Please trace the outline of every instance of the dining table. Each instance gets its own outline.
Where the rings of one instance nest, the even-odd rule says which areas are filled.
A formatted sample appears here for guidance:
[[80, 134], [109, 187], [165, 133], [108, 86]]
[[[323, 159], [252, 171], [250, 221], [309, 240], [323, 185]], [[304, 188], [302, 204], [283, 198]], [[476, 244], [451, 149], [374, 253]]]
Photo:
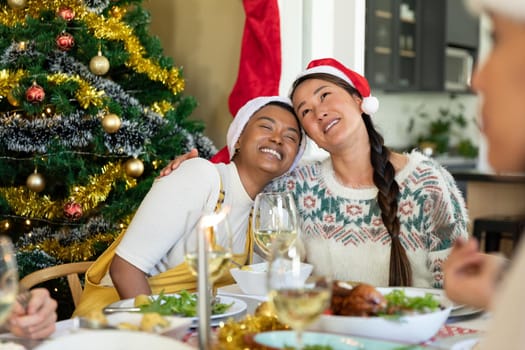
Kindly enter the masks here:
[[[428, 341], [422, 344], [430, 349], [471, 349], [467, 346], [463, 347], [457, 347], [458, 343], [471, 341], [472, 344], [479, 339], [488, 328], [491, 318], [491, 313], [474, 309], [456, 317], [449, 317], [446, 322], [435, 336]], [[73, 318], [56, 322], [56, 330], [51, 336], [43, 340], [32, 340], [20, 338], [8, 333], [0, 334], [0, 350], [5, 343], [12, 343], [21, 345], [26, 349], [37, 349], [44, 344], [50, 343], [70, 334], [83, 332], [83, 329], [79, 329], [78, 320]], [[235, 314], [234, 319], [240, 320], [247, 315], [253, 315], [259, 305], [267, 300], [267, 297], [262, 295], [249, 295], [242, 292], [238, 285], [234, 284], [218, 288], [217, 295], [224, 298], [234, 298], [243, 301], [246, 305], [245, 310], [241, 313]], [[175, 335], [171, 333], [166, 334], [165, 336], [173, 337], [187, 345], [191, 348], [199, 348], [198, 343], [197, 330], [193, 327], [189, 327], [184, 334], [179, 333]]]

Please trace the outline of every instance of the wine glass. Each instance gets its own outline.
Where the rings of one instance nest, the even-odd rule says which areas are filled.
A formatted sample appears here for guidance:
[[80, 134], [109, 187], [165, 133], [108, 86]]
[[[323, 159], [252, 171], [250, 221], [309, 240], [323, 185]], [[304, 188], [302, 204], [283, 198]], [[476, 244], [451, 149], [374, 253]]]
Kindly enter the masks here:
[[284, 247], [296, 240], [298, 233], [298, 217], [294, 199], [292, 194], [288, 192], [267, 192], [258, 194], [255, 199], [252, 220], [252, 227], [255, 242], [265, 255], [269, 256], [272, 243], [277, 236], [281, 239], [281, 243]]
[[327, 276], [316, 275], [308, 277], [301, 273], [301, 257], [304, 253], [302, 242], [298, 239], [290, 243], [277, 237], [272, 246], [267, 277], [267, 286], [270, 300], [279, 320], [293, 328], [296, 333], [296, 349], [302, 349], [302, 335], [305, 328], [317, 319], [330, 304], [332, 288], [331, 278]]
[[17, 296], [18, 290], [18, 273], [16, 260], [16, 256], [11, 239], [5, 236], [0, 236], [0, 324], [4, 324], [10, 313]]
[[208, 269], [211, 295], [213, 298], [213, 285], [229, 268], [230, 261], [232, 257], [232, 235], [227, 218], [228, 208], [226, 207], [218, 213], [200, 216], [193, 213], [188, 214], [187, 229], [184, 245], [185, 255], [185, 260], [190, 269], [191, 273], [196, 277], [198, 273], [198, 254], [199, 234], [203, 234], [207, 243], [208, 261]]

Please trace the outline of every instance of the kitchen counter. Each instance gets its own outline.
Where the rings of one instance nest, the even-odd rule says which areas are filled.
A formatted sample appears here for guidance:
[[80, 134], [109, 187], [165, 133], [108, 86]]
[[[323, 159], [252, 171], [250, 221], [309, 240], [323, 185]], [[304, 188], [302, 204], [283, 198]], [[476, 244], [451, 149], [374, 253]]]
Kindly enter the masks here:
[[489, 216], [509, 215], [508, 216], [525, 214], [525, 173], [505, 174], [499, 174], [483, 172], [473, 169], [467, 170], [451, 170], [451, 173], [457, 182], [464, 185], [464, 192], [466, 196], [466, 201], [471, 227], [472, 228], [474, 219]]
[[517, 173], [497, 174], [493, 173], [481, 172], [475, 169], [460, 169], [458, 170], [450, 170], [452, 174], [456, 181], [486, 182], [516, 184], [525, 183], [525, 173]]

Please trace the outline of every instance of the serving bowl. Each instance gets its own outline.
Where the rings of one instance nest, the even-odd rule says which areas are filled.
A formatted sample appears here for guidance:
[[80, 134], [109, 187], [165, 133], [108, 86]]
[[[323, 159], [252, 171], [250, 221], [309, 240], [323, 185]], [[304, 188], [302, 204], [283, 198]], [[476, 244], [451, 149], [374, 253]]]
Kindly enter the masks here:
[[453, 303], [448, 299], [438, 290], [422, 288], [396, 287], [394, 288], [378, 288], [376, 289], [384, 295], [394, 290], [404, 290], [406, 295], [410, 297], [419, 296], [423, 296], [427, 293], [433, 294], [435, 299], [439, 301], [442, 307], [436, 311], [419, 314], [409, 314], [398, 317], [387, 317], [375, 316], [367, 317], [345, 316], [323, 314], [317, 322], [308, 329], [314, 330], [381, 339], [409, 343], [420, 343], [426, 341], [436, 334], [446, 321], [452, 309]]
[[[244, 294], [262, 296], [266, 296], [267, 292], [266, 279], [268, 267], [268, 263], [266, 262], [243, 266], [242, 268], [234, 268], [230, 270], [232, 276]], [[313, 265], [305, 263], [301, 263], [301, 267], [300, 276], [305, 280], [309, 277], [313, 269]]]

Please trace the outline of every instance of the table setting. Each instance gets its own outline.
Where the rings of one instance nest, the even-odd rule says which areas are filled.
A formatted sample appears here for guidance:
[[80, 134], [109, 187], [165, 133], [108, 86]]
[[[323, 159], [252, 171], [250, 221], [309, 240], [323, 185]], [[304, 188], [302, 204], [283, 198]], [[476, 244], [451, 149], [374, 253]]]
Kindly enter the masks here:
[[[481, 310], [455, 304], [446, 297], [443, 290], [431, 288], [397, 287], [382, 288], [352, 281], [339, 281], [327, 276], [313, 274], [313, 265], [304, 262], [304, 249], [301, 240], [297, 238], [298, 226], [296, 209], [289, 197], [273, 194], [257, 196], [252, 217], [255, 242], [264, 254], [264, 262], [241, 266], [230, 265], [232, 255], [226, 222], [227, 208], [218, 213], [203, 215], [185, 243], [185, 258], [197, 280], [197, 293], [182, 291], [178, 293], [136, 297], [117, 301], [83, 318], [74, 318], [57, 322], [57, 329], [51, 337], [40, 342], [17, 338], [9, 334], [0, 335], [0, 350], [9, 349], [9, 345], [22, 347], [12, 349], [29, 349], [50, 350], [72, 348], [81, 350], [101, 348], [108, 349], [203, 349], [375, 349], [379, 350], [422, 349], [445, 349], [462, 350], [473, 349], [486, 327], [491, 316]], [[236, 283], [214, 289], [214, 282], [229, 270]]]

